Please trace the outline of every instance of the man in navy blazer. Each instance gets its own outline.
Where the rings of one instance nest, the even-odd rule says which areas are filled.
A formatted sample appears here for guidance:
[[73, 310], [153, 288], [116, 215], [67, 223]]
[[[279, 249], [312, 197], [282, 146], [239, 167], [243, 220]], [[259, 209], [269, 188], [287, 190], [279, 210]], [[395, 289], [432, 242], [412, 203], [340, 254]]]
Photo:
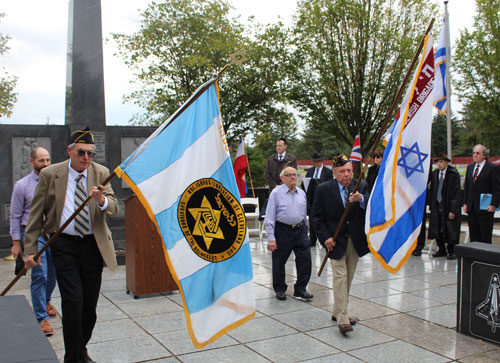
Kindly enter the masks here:
[[[338, 321], [340, 333], [344, 334], [353, 330], [352, 325], [356, 324], [357, 318], [349, 318], [347, 310], [350, 286], [356, 269], [358, 259], [369, 252], [364, 226], [365, 222], [365, 207], [369, 197], [368, 184], [362, 180], [356, 193], [352, 192], [356, 183], [353, 177], [353, 167], [346, 155], [341, 154], [333, 158], [333, 175], [335, 179], [319, 185], [316, 192], [311, 215], [312, 222], [319, 240], [328, 251], [333, 273], [333, 286], [334, 302], [332, 320]], [[335, 242], [333, 238], [348, 202], [352, 203], [346, 219]]]
[[[489, 151], [485, 146], [478, 144], [473, 149], [473, 163], [467, 166], [464, 188], [464, 212], [468, 214], [468, 220], [470, 240], [477, 242], [492, 243], [493, 220], [495, 209], [499, 206], [500, 200], [500, 168], [487, 160], [489, 156]], [[490, 205], [484, 210], [480, 210], [480, 200], [481, 194], [491, 194], [491, 200]]]
[[[313, 166], [307, 170], [305, 177], [310, 178], [308, 188], [305, 188], [304, 182], [301, 187], [306, 190], [307, 200], [307, 212], [310, 217], [311, 210], [314, 200], [314, 195], [316, 191], [317, 186], [322, 183], [329, 180], [333, 180], [332, 170], [324, 165], [324, 157], [321, 151], [316, 151], [313, 155], [312, 160], [313, 162]], [[309, 238], [311, 247], [316, 245], [317, 237], [312, 224], [309, 224]]]

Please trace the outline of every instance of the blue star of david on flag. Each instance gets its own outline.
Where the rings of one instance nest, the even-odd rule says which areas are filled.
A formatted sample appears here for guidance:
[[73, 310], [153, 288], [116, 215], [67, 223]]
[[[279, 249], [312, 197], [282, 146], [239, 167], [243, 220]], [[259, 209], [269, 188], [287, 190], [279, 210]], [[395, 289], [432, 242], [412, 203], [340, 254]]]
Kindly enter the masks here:
[[424, 169], [423, 164], [424, 160], [427, 158], [428, 154], [422, 153], [420, 152], [417, 141], [409, 149], [401, 145], [401, 157], [398, 161], [398, 166], [404, 167], [407, 179], [415, 172], [419, 172], [424, 173]]

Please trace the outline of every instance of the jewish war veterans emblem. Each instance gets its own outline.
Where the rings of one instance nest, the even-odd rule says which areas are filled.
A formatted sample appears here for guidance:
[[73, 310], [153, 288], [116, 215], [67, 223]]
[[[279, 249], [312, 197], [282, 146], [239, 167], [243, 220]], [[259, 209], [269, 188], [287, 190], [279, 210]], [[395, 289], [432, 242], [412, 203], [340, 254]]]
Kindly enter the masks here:
[[200, 258], [212, 262], [219, 262], [229, 259], [239, 250], [243, 243], [246, 235], [246, 220], [243, 209], [236, 198], [219, 182], [211, 178], [205, 178], [196, 181], [189, 185], [181, 196], [178, 207], [178, 219], [180, 227], [191, 248]]

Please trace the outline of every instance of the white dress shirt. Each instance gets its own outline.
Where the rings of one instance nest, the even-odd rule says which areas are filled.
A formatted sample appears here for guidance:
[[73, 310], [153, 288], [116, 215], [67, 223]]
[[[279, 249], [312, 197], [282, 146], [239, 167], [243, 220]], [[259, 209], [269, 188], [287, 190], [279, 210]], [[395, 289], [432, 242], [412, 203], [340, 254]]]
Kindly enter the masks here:
[[[81, 174], [83, 174], [83, 184], [86, 190], [88, 195], [87, 185], [87, 181], [88, 169], [86, 169], [81, 173], [78, 172], [71, 167], [71, 163], [69, 160], [68, 182], [67, 186], [64, 206], [61, 217], [60, 223], [60, 227], [68, 220], [75, 210], [75, 200], [76, 178]], [[73, 235], [78, 235], [74, 228], [74, 219], [65, 228], [62, 233]], [[97, 204], [101, 211], [105, 211], [107, 208], [109, 203], [107, 197], [104, 195], [105, 201], [102, 207], [98, 204]], [[89, 218], [89, 234], [93, 234], [92, 223], [91, 218]], [[90, 207], [89, 212], [90, 214]]]

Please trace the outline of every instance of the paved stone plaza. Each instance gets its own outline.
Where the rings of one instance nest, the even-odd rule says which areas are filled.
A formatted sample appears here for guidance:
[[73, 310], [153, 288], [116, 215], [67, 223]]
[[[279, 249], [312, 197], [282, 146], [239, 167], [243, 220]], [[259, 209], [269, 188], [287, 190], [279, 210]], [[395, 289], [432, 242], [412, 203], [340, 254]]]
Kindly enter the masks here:
[[[419, 362], [500, 362], [500, 347], [456, 332], [456, 288], [457, 260], [450, 261], [445, 258], [430, 258], [426, 252], [420, 257], [412, 257], [397, 274], [389, 274], [370, 254], [360, 259], [351, 291], [350, 312], [361, 320], [347, 338], [340, 334], [336, 323], [331, 321], [331, 311], [333, 299], [331, 288], [332, 280], [329, 263], [320, 278], [316, 276], [324, 252], [318, 247], [312, 248], [313, 274], [308, 290], [315, 295], [309, 304], [292, 298], [295, 269], [292, 255], [287, 265], [287, 279], [290, 283], [286, 302], [276, 300], [272, 289], [271, 257], [264, 244], [252, 237], [252, 248], [257, 313], [256, 318], [201, 350], [194, 349], [187, 332], [180, 294], [143, 296], [136, 300], [126, 293], [125, 265], [114, 271], [105, 270], [98, 308], [98, 321], [88, 348], [90, 356], [99, 363], [121, 362], [267, 362]], [[56, 334], [48, 338], [61, 361], [64, 353], [60, 316], [50, 319]], [[0, 264], [0, 283], [3, 289], [13, 278], [13, 264], [2, 260]], [[25, 295], [30, 302], [29, 277], [23, 277], [7, 295]], [[52, 301], [60, 313], [60, 300], [57, 288]]]

